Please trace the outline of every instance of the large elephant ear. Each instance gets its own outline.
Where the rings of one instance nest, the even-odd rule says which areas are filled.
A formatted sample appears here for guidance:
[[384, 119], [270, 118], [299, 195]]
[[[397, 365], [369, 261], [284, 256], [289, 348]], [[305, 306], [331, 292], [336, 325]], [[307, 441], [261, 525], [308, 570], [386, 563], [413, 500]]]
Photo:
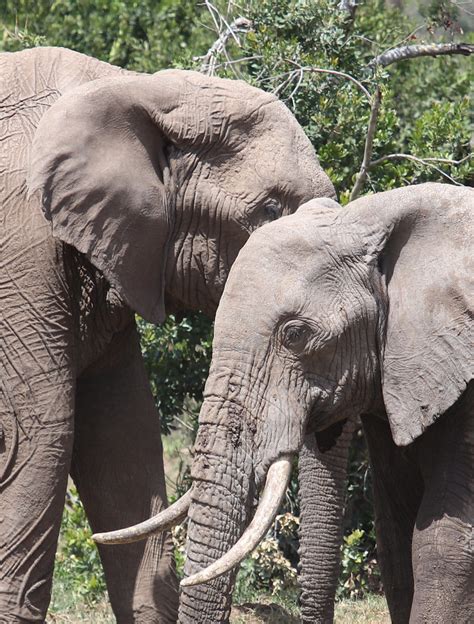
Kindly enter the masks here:
[[472, 217], [474, 210], [474, 190], [441, 184], [424, 184], [379, 194], [368, 200], [379, 214], [388, 217], [388, 241], [381, 258], [381, 266], [386, 280], [388, 295], [388, 311], [382, 369], [383, 396], [394, 439], [398, 445], [407, 445], [415, 439], [453, 404], [463, 392], [473, 375], [473, 345], [472, 316], [473, 308]]
[[228, 137], [231, 121], [247, 117], [258, 108], [260, 101], [271, 97], [247, 86], [253, 93], [239, 98], [243, 83], [206, 77], [194, 72], [168, 70], [154, 75], [132, 75], [100, 79], [88, 83], [62, 96], [43, 116], [37, 128], [32, 146], [28, 184], [30, 194], [38, 192], [45, 215], [52, 223], [53, 235], [83, 252], [117, 289], [131, 308], [152, 322], [162, 322], [165, 316], [164, 301], [166, 252], [174, 222], [173, 189], [166, 155], [168, 144], [189, 148], [219, 140], [223, 133]]

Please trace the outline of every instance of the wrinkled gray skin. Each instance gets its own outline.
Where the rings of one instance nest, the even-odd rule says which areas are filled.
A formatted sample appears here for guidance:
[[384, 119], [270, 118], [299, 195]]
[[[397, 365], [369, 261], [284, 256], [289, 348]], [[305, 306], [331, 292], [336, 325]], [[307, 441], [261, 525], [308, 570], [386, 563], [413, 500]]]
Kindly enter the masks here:
[[[134, 74], [65, 49], [40, 48], [0, 56], [0, 574], [0, 622], [44, 622], [50, 595], [52, 570], [68, 474], [75, 480], [94, 532], [132, 525], [151, 516], [166, 504], [159, 423], [141, 358], [133, 311], [153, 322], [161, 322], [169, 311], [201, 309], [213, 317], [230, 266], [253, 229], [287, 213], [315, 195], [333, 194], [333, 187], [320, 168], [309, 141], [287, 109], [272, 96], [239, 82], [208, 78], [193, 72], [167, 71], [151, 76]], [[100, 548], [111, 602], [119, 623], [176, 621], [177, 595], [170, 537], [165, 534], [137, 544]]]
[[310, 432], [306, 434], [300, 451], [298, 468], [299, 480], [300, 524], [299, 530], [300, 550], [300, 566], [299, 583], [301, 590], [301, 613], [303, 621], [313, 624], [329, 624], [333, 622], [334, 616], [335, 597], [340, 569], [341, 547], [343, 535], [344, 505], [348, 474], [348, 464], [350, 447], [354, 432], [359, 424], [353, 418], [317, 434]]
[[[190, 509], [186, 573], [190, 575], [226, 553], [248, 523], [256, 490], [260, 488], [271, 463], [285, 453], [297, 454], [312, 436], [331, 437], [346, 418], [362, 415], [373, 468], [378, 550], [391, 617], [394, 624], [442, 624], [474, 622], [474, 557], [472, 535], [474, 520], [474, 419], [472, 373], [472, 235], [473, 189], [426, 183], [365, 197], [343, 208], [328, 199], [310, 201], [293, 214], [252, 234], [233, 266], [216, 316], [212, 366], [206, 386], [192, 471], [194, 499]], [[221, 613], [199, 618], [199, 622], [227, 622], [231, 574], [204, 585], [188, 588], [182, 596], [180, 622], [189, 624], [206, 611], [209, 594], [221, 600]], [[303, 535], [302, 558], [314, 547], [315, 535]], [[300, 460], [306, 464], [305, 476], [308, 480], [311, 466], [306, 447]], [[311, 610], [303, 606], [303, 621], [312, 623]], [[303, 522], [312, 525], [306, 509], [303, 505]], [[302, 569], [303, 584], [309, 585], [308, 572]]]

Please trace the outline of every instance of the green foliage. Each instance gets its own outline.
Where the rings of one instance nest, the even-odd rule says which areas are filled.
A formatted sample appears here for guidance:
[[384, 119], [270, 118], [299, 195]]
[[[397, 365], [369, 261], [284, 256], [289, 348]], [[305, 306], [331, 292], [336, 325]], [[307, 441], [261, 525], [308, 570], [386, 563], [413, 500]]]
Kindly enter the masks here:
[[[194, 314], [179, 320], [170, 315], [162, 326], [158, 327], [138, 320], [143, 355], [149, 376], [155, 402], [160, 412], [163, 431], [168, 434], [173, 425], [173, 419], [184, 411], [187, 398], [195, 399], [198, 408], [201, 400], [203, 387], [209, 369], [212, 341], [212, 322], [201, 314]], [[197, 427], [197, 409], [191, 422]]]
[[53, 600], [53, 609], [62, 607], [64, 593], [73, 593], [77, 599], [92, 605], [102, 598], [105, 591], [105, 583], [102, 568], [98, 551], [91, 537], [91, 533], [83, 507], [74, 487], [68, 491], [62, 521], [59, 545], [56, 556], [54, 580], [55, 592]]
[[363, 597], [368, 593], [381, 591], [381, 584], [380, 575], [375, 554], [375, 533], [373, 528], [370, 534], [361, 529], [355, 529], [348, 535], [344, 537], [344, 542], [342, 548], [341, 571], [337, 593], [337, 599], [347, 598], [358, 599]]
[[138, 71], [153, 72], [166, 67], [181, 64], [189, 65], [193, 53], [201, 41], [205, 47], [210, 34], [202, 28], [198, 18], [203, 9], [198, 3], [180, 0], [0, 0], [0, 27], [3, 23], [3, 42], [0, 41], [0, 48], [11, 51], [37, 45], [51, 45], [67, 47], [117, 65]]
[[280, 545], [280, 537], [295, 539], [300, 521], [291, 512], [276, 517], [273, 528], [268, 535], [242, 564], [237, 577], [235, 599], [238, 603], [240, 595], [247, 593], [249, 587], [259, 590], [265, 589], [273, 595], [280, 594], [288, 590], [297, 588], [296, 577], [296, 570], [284, 553]]

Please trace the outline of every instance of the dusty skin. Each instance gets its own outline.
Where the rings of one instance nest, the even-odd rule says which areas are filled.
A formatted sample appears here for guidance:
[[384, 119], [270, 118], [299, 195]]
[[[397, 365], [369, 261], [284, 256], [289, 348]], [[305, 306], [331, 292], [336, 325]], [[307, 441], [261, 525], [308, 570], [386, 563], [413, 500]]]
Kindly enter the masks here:
[[310, 201], [293, 214], [256, 231], [245, 245], [231, 271], [216, 316], [212, 366], [206, 386], [192, 470], [193, 498], [189, 513], [186, 592], [181, 603], [181, 621], [190, 624], [200, 602], [203, 624], [228, 622], [234, 569], [204, 585], [193, 585], [199, 578], [213, 578], [206, 569], [223, 556], [229, 570], [236, 561], [234, 554], [250, 537], [239, 538], [251, 518], [255, 494], [265, 481], [269, 467], [279, 458], [300, 453], [301, 505], [305, 531], [301, 545], [303, 598], [302, 620], [309, 624], [330, 622], [314, 610], [318, 587], [311, 587], [317, 536], [311, 529], [312, 454], [317, 442], [327, 452], [333, 448], [346, 419], [361, 414], [373, 468], [378, 550], [387, 600], [393, 624], [468, 624], [474, 621], [474, 554], [472, 544], [474, 517], [474, 390], [472, 379], [472, 224], [474, 189], [440, 184], [424, 184], [365, 197], [342, 208], [330, 198]]
[[[231, 265], [251, 233], [261, 225], [292, 212], [311, 197], [335, 194], [307, 138], [286, 107], [274, 97], [240, 82], [209, 78], [195, 72], [163, 71], [152, 76], [130, 73], [67, 49], [40, 48], [0, 55], [0, 505], [0, 623], [44, 622], [50, 596], [52, 570], [68, 474], [72, 474], [94, 531], [108, 531], [138, 523], [158, 512], [166, 503], [159, 423], [141, 358], [133, 312], [160, 323], [170, 311], [201, 309], [213, 317]], [[178, 601], [170, 538], [167, 533], [141, 543], [100, 548], [110, 599], [118, 624], [175, 622]]]

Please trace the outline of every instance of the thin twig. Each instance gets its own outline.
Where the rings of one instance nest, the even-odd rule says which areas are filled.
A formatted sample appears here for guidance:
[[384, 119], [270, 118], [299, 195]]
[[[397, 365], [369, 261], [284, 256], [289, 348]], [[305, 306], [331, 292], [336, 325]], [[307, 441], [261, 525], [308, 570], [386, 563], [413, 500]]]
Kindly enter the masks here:
[[[252, 55], [254, 56], [243, 57], [235, 59], [226, 60], [225, 62], [216, 64], [214, 67], [215, 70], [232, 65], [238, 64], [243, 62], [247, 62], [253, 60], [261, 59], [263, 57], [260, 55]], [[198, 60], [202, 57], [193, 57], [193, 60]]]
[[[451, 164], [458, 164], [467, 159], [463, 159], [460, 161], [449, 161], [449, 159], [445, 159], [427, 158], [423, 159], [409, 154], [398, 153], [394, 154], [390, 154], [373, 161], [369, 164], [369, 168], [382, 163], [382, 162], [400, 159], [407, 159], [422, 165], [430, 167], [435, 170], [441, 175], [452, 182], [454, 185], [463, 186], [461, 184], [440, 168], [433, 164], [433, 161], [439, 160], [443, 162], [448, 162]], [[351, 200], [353, 199], [351, 193]]]
[[371, 161], [373, 150], [373, 142], [376, 130], [378, 115], [380, 108], [382, 96], [380, 87], [377, 86], [372, 102], [367, 133], [364, 150], [363, 160], [353, 188], [350, 197], [350, 202], [357, 198], [367, 178], [368, 171], [371, 166]]
[[[252, 22], [246, 18], [242, 17], [238, 17], [230, 24], [218, 13], [216, 8], [209, 2], [205, 2], [206, 6], [210, 13], [219, 33], [221, 24], [226, 24], [225, 30], [219, 34], [218, 38], [209, 49], [206, 55], [202, 57], [197, 57], [202, 59], [200, 71], [208, 75], [213, 75], [215, 71], [218, 57], [224, 53], [227, 58], [227, 63], [231, 62], [227, 54], [226, 45], [229, 39], [233, 38], [239, 46], [240, 42], [236, 33], [248, 33], [252, 27]], [[216, 14], [219, 18], [220, 24], [217, 20]]]
[[[372, 99], [370, 94], [366, 87], [359, 81], [349, 74], [335, 70], [322, 68], [318, 68], [313, 66], [301, 66], [296, 62], [292, 60], [288, 59], [284, 59], [284, 62], [288, 63], [295, 66], [297, 68], [297, 72], [289, 72], [288, 74], [293, 76], [293, 77], [297, 75], [301, 72], [306, 73], [322, 73], [336, 76], [350, 81], [356, 85], [364, 94], [370, 103]], [[282, 89], [277, 88], [277, 92]]]
[[[443, 158], [432, 157], [422, 158], [424, 159], [419, 158], [417, 159], [427, 163], [438, 162], [457, 166], [468, 160], [472, 158], [473, 154], [469, 154], [463, 158], [458, 160]], [[391, 160], [396, 158], [409, 157], [409, 155], [398, 153], [387, 155], [375, 160], [370, 163], [371, 166], [375, 166], [379, 164], [385, 160]]]
[[183, 426], [192, 432], [194, 432], [194, 429], [188, 424], [177, 416], [175, 414], [174, 419], [177, 421]]
[[415, 45], [401, 46], [388, 51], [374, 58], [370, 63], [371, 66], [377, 66], [386, 67], [392, 63], [414, 58], [426, 56], [436, 57], [442, 55], [448, 55], [459, 54], [467, 56], [474, 53], [474, 44], [464, 43], [443, 43], [439, 44]]

